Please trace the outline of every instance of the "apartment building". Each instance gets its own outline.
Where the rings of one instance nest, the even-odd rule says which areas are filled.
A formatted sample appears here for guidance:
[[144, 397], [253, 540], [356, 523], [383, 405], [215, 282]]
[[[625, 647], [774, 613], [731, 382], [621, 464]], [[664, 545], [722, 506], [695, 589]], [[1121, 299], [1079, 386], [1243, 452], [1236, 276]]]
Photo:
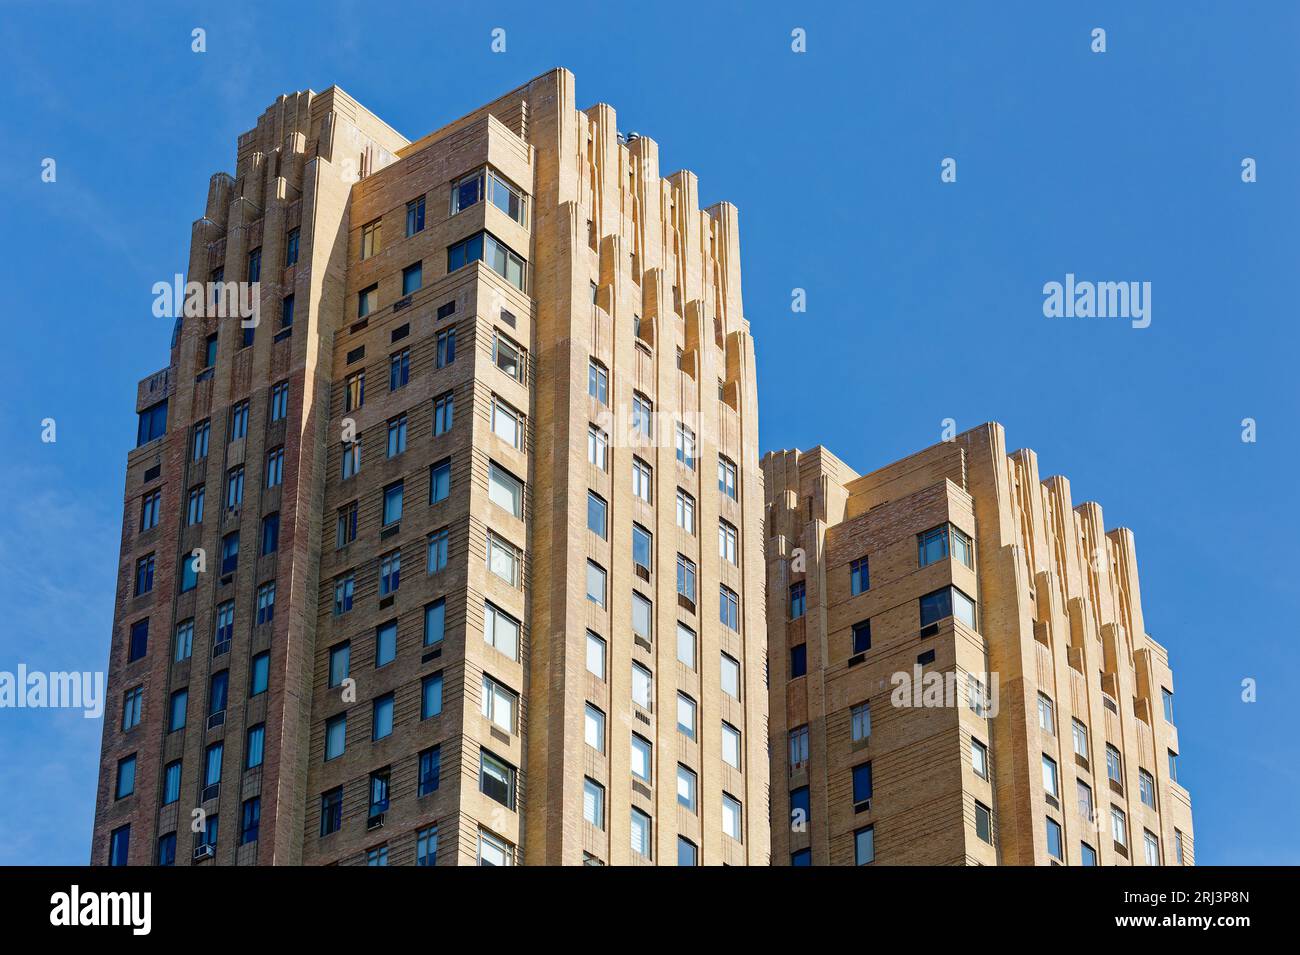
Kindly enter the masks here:
[[1178, 779], [1173, 680], [1167, 653], [1145, 630], [1132, 531], [1106, 529], [1098, 503], [1074, 503], [1068, 478], [1041, 479], [1034, 451], [1007, 452], [1002, 426], [989, 423], [868, 474], [858, 475], [823, 447], [764, 456], [771, 681], [773, 863], [779, 865], [951, 864], [1190, 865], [1195, 860], [1190, 798]]
[[[723, 202], [702, 209], [693, 173], [660, 174], [657, 143], [620, 130], [611, 106], [577, 109], [573, 74], [556, 69], [422, 138], [410, 142], [338, 88], [280, 96], [239, 139], [234, 173], [212, 176], [203, 215], [194, 222], [187, 277], [206, 284], [207, 307], [177, 318], [167, 366], [138, 385], [139, 445], [128, 454], [121, 553], [92, 856], [94, 864], [768, 864], [769, 848], [765, 595], [753, 345], [742, 308], [737, 209]], [[215, 287], [259, 304], [259, 322], [214, 316]]]

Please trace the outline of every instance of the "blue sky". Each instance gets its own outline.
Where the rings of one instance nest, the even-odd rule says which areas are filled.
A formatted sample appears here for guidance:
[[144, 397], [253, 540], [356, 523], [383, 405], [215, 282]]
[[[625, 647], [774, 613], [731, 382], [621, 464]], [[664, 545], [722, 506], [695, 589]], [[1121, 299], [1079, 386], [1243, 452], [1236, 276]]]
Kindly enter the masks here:
[[[660, 142], [662, 170], [695, 170], [706, 204], [726, 198], [740, 207], [746, 312], [757, 341], [763, 448], [826, 446], [863, 471], [938, 441], [946, 417], [963, 429], [993, 418], [1007, 425], [1009, 446], [1036, 448], [1043, 474], [1067, 473], [1077, 501], [1100, 500], [1108, 522], [1135, 531], [1148, 630], [1169, 648], [1175, 671], [1183, 780], [1193, 793], [1199, 863], [1300, 863], [1300, 826], [1296, 819], [1297, 586], [1288, 551], [1264, 551], [1262, 543], [1300, 539], [1296, 506], [1295, 259], [1300, 218], [1298, 89], [1300, 9], [1291, 3], [889, 4], [471, 4], [317, 2], [284, 16], [264, 3], [233, 16], [230, 4], [10, 2], [0, 43], [0, 254], [10, 306], [0, 372], [7, 389], [0, 425], [0, 496], [11, 508], [0, 529], [0, 669], [98, 670], [106, 667], [126, 453], [135, 440], [134, 383], [167, 363], [170, 321], [151, 317], [151, 284], [185, 268], [191, 221], [201, 215], [210, 174], [233, 167], [235, 140], [281, 92], [337, 84], [413, 139], [557, 64], [575, 71], [579, 104], [613, 103], [621, 125]], [[86, 861], [101, 724], [69, 711], [0, 711], [0, 863]], [[1070, 272], [1083, 279], [1152, 282], [1152, 325], [1139, 330], [1120, 320], [1044, 318], [1042, 286]], [[192, 28], [206, 28], [208, 53], [190, 52]], [[807, 313], [791, 313], [791, 289], [807, 289]], [[1258, 680], [1258, 703], [1240, 701], [1242, 679]], [[57, 159], [57, 182], [40, 182], [42, 158]], [[1242, 158], [1257, 159], [1258, 182], [1241, 182]], [[957, 182], [939, 182], [944, 157], [957, 159]], [[57, 419], [57, 443], [40, 442], [43, 418]], [[1257, 419], [1258, 442], [1242, 443], [1242, 418]], [[1093, 27], [1107, 30], [1106, 53], [1089, 51]], [[807, 30], [807, 53], [790, 51], [793, 28]], [[506, 29], [507, 52], [489, 51], [494, 27]]]

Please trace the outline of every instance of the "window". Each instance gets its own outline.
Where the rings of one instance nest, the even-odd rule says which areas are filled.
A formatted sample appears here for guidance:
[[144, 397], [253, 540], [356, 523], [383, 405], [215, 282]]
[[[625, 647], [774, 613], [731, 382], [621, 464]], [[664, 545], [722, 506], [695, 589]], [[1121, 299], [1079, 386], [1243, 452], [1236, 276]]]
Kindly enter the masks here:
[[1046, 829], [1047, 849], [1049, 856], [1057, 860], [1063, 860], [1062, 831], [1059, 824], [1049, 816], [1046, 820]]
[[249, 696], [253, 697], [267, 691], [269, 683], [269, 651], [263, 651], [252, 658], [250, 668], [250, 683]]
[[397, 626], [396, 621], [390, 621], [376, 627], [376, 636], [375, 667], [379, 668], [395, 660], [397, 649]]
[[283, 479], [283, 471], [284, 451], [282, 447], [272, 448], [267, 454], [265, 471], [266, 475], [266, 488], [281, 486]]
[[288, 393], [289, 387], [288, 382], [280, 382], [272, 386], [270, 394], [270, 420], [274, 422], [284, 419], [287, 415]]
[[515, 546], [492, 532], [488, 530], [486, 552], [487, 566], [494, 574], [515, 588], [519, 585], [522, 554]]
[[729, 459], [720, 455], [718, 461], [718, 480], [720, 492], [733, 500], [737, 500], [737, 491], [738, 485], [736, 465]]
[[1156, 809], [1156, 801], [1155, 784], [1152, 775], [1143, 769], [1139, 769], [1139, 790], [1141, 802], [1152, 809]]
[[380, 252], [382, 229], [382, 220], [378, 219], [362, 226], [361, 235], [360, 257], [363, 261]]
[[1175, 843], [1175, 858], [1178, 865], [1184, 865], [1184, 842], [1183, 835], [1180, 830], [1174, 829]]
[[208, 712], [210, 717], [225, 711], [227, 702], [228, 676], [228, 671], [223, 670], [211, 675], [209, 683], [209, 707]]
[[652, 859], [651, 844], [651, 818], [639, 809], [634, 808], [630, 809], [631, 817], [631, 850], [642, 858]]
[[191, 445], [192, 449], [192, 460], [198, 461], [207, 457], [210, 431], [210, 423], [207, 419], [194, 425]]
[[180, 662], [190, 658], [192, 653], [193, 629], [193, 620], [187, 620], [178, 624], [174, 641], [174, 662]]
[[[289, 329], [293, 326], [295, 303], [295, 299], [293, 294], [285, 296], [282, 300], [281, 319], [281, 329]], [[277, 339], [284, 337], [278, 335]]]
[[1040, 692], [1038, 696], [1038, 718], [1040, 730], [1055, 735], [1054, 703], [1051, 698]]
[[249, 414], [249, 404], [247, 400], [236, 403], [232, 406], [230, 414], [230, 439], [235, 440], [246, 437], [248, 428]]
[[728, 723], [722, 722], [722, 757], [727, 764], [737, 769], [741, 769], [741, 731]]
[[422, 262], [417, 262], [404, 268], [402, 272], [402, 296], [404, 297], [412, 294], [422, 287]]
[[733, 565], [738, 565], [738, 532], [734, 526], [725, 520], [719, 520], [719, 556], [724, 560]]
[[480, 202], [483, 197], [484, 170], [480, 169], [453, 183], [451, 190], [451, 209], [450, 214], [454, 215]]
[[852, 776], [853, 801], [856, 806], [869, 802], [873, 794], [872, 762], [867, 762], [852, 768]]
[[508, 733], [514, 733], [518, 699], [517, 694], [484, 673], [482, 680], [482, 715]]
[[690, 628], [679, 622], [676, 627], [677, 647], [677, 659], [693, 671], [696, 666], [696, 634]]
[[205, 338], [205, 358], [203, 367], [209, 369], [214, 367], [216, 363], [218, 348], [218, 335], [214, 333]]
[[874, 860], [874, 827], [870, 826], [857, 830], [854, 834], [855, 860], [854, 864], [859, 866], [871, 864]]
[[804, 582], [797, 582], [789, 586], [789, 616], [791, 620], [796, 620], [804, 616], [806, 609], [806, 591]]
[[358, 515], [358, 502], [352, 502], [337, 511], [336, 547], [342, 548], [355, 539], [357, 531]]
[[115, 799], [121, 799], [134, 794], [136, 762], [136, 756], [133, 754], [118, 761], [117, 766], [117, 777], [115, 795]]
[[239, 548], [239, 531], [227, 535], [222, 539], [221, 556], [221, 573], [228, 574], [236, 570], [238, 564]]
[[400, 481], [386, 487], [383, 492], [382, 507], [382, 523], [384, 527], [399, 522], [402, 516], [403, 496], [403, 482]]
[[1094, 817], [1093, 814], [1093, 796], [1091, 787], [1085, 781], [1076, 779], [1076, 790], [1080, 813], [1087, 821], [1092, 822]]
[[139, 597], [152, 591], [155, 564], [155, 555], [150, 554], [137, 560], [134, 595]]
[[298, 260], [299, 252], [300, 232], [299, 228], [294, 228], [288, 231], [286, 238], [286, 244], [285, 267], [294, 266]]
[[331, 647], [329, 653], [329, 688], [340, 686], [350, 673], [350, 640]]
[[489, 499], [515, 517], [522, 518], [524, 485], [520, 480], [493, 462], [489, 462], [488, 475], [488, 485]]
[[[147, 652], [148, 640], [149, 617], [132, 623], [129, 633], [127, 662], [132, 662], [145, 656]], [[152, 564], [149, 571], [152, 575]]]
[[679, 764], [677, 768], [677, 802], [690, 811], [694, 813], [697, 809], [698, 778], [696, 773], [684, 765]]
[[320, 814], [321, 818], [320, 833], [322, 837], [333, 833], [341, 829], [342, 813], [342, 787], [338, 787], [322, 794]]
[[606, 570], [588, 559], [586, 581], [588, 599], [601, 607], [605, 607], [606, 597]]
[[592, 359], [588, 365], [586, 372], [586, 393], [603, 405], [610, 403], [610, 374], [599, 361]]
[[139, 724], [141, 720], [143, 699], [143, 687], [139, 686], [129, 690], [124, 694], [123, 705], [122, 732], [128, 731]]
[[652, 763], [652, 744], [647, 740], [637, 734], [633, 733], [631, 737], [631, 767], [633, 774], [647, 783], [651, 781]]
[[260, 797], [253, 797], [243, 802], [241, 816], [241, 827], [239, 844], [242, 845], [257, 841], [260, 827]]
[[605, 679], [606, 669], [606, 642], [599, 636], [589, 630], [586, 633], [586, 667], [589, 672], [601, 680]]
[[525, 428], [523, 415], [511, 407], [495, 395], [492, 400], [491, 425], [493, 433], [512, 447], [522, 450], [523, 444], [523, 437]]
[[174, 866], [176, 853], [176, 833], [172, 832], [164, 835], [159, 839], [157, 864], [160, 866]]
[[952, 556], [968, 567], [973, 567], [973, 550], [970, 538], [951, 524], [945, 524], [918, 535], [918, 567], [923, 567], [949, 556], [950, 551]]
[[265, 734], [265, 724], [258, 724], [249, 728], [246, 735], [245, 758], [245, 769], [252, 769], [261, 765], [263, 761]]
[[988, 751], [986, 746], [971, 736], [971, 759], [973, 771], [983, 779], [989, 779], [988, 760]]
[[436, 368], [443, 368], [455, 362], [456, 353], [456, 328], [448, 328], [438, 333], [436, 341]]
[[1080, 842], [1080, 848], [1081, 852], [1080, 857], [1082, 866], [1090, 866], [1095, 867], [1098, 863], [1095, 849], [1086, 842]]
[[583, 814], [584, 820], [599, 829], [604, 830], [605, 792], [604, 787], [588, 777], [584, 777], [583, 804]]
[[343, 577], [335, 580], [334, 595], [334, 616], [340, 616], [352, 609], [355, 589], [355, 576], [351, 572]]
[[1127, 847], [1127, 826], [1125, 813], [1117, 807], [1112, 806], [1111, 817], [1111, 826], [1113, 839], [1116, 844], [1123, 847]]
[[390, 392], [396, 391], [407, 386], [410, 376], [410, 352], [409, 348], [390, 355]]
[[1072, 730], [1073, 748], [1075, 753], [1087, 760], [1089, 755], [1088, 742], [1088, 731], [1086, 726], [1078, 719], [1072, 719]]
[[603, 472], [607, 470], [607, 462], [608, 436], [604, 431], [593, 425], [589, 425], [588, 434], [588, 462]]
[[1042, 779], [1045, 792], [1053, 798], [1059, 799], [1058, 770], [1055, 760], [1043, 753], [1042, 758]]
[[634, 565], [645, 569], [648, 573], [652, 568], [652, 536], [649, 531], [639, 525], [634, 524], [632, 530], [632, 553]]
[[853, 625], [851, 635], [851, 653], [856, 654], [863, 653], [871, 648], [871, 631], [870, 620], [863, 620]]
[[421, 682], [421, 721], [441, 714], [443, 702], [443, 675], [440, 671], [424, 678]]
[[653, 404], [646, 396], [634, 392], [631, 411], [631, 422], [632, 428], [649, 441], [653, 441]]
[[422, 196], [407, 203], [406, 208], [406, 236], [411, 237], [425, 228], [425, 197]]
[[325, 751], [324, 757], [327, 762], [345, 753], [346, 741], [346, 713], [334, 716], [326, 721]]
[[360, 409], [364, 404], [365, 371], [359, 371], [350, 375], [345, 379], [344, 398], [344, 413]]
[[651, 466], [638, 458], [634, 458], [632, 469], [632, 484], [634, 496], [647, 503], [652, 503], [653, 472]]
[[720, 619], [723, 624], [733, 631], [739, 631], [739, 599], [736, 593], [724, 585], [720, 585]]
[[677, 729], [690, 739], [696, 739], [696, 724], [697, 706], [695, 700], [680, 691], [677, 695]]
[[449, 273], [462, 268], [472, 262], [481, 260], [489, 267], [513, 286], [523, 291], [526, 284], [526, 263], [523, 258], [487, 232], [480, 232], [449, 247], [447, 254], [447, 269]]
[[110, 835], [109, 859], [108, 864], [112, 866], [123, 866], [128, 865], [130, 832], [130, 825], [128, 824], [113, 830]]
[[604, 540], [607, 536], [607, 505], [603, 498], [589, 490], [587, 512], [587, 523], [588, 529]]
[[451, 476], [451, 459], [445, 459], [430, 466], [430, 505], [447, 499], [449, 495]]
[[652, 709], [653, 679], [651, 672], [639, 663], [633, 662], [631, 666], [631, 693], [633, 701], [644, 709]]
[[678, 851], [677, 866], [694, 866], [698, 865], [698, 847], [688, 839], [682, 836], [678, 836]]
[[175, 760], [165, 766], [162, 805], [169, 805], [179, 800], [181, 782], [182, 760]]
[[518, 649], [521, 626], [519, 622], [490, 603], [485, 603], [485, 642], [512, 659], [518, 659]]
[[1107, 775], [1110, 780], [1122, 786], [1122, 758], [1117, 748], [1107, 743], [1106, 748], [1106, 755]]
[[401, 558], [400, 549], [383, 555], [380, 559], [379, 593], [381, 597], [394, 593], [400, 586], [400, 566]]
[[277, 512], [266, 515], [262, 521], [261, 550], [261, 556], [266, 556], [276, 552], [278, 547], [279, 514]]
[[1172, 692], [1166, 688], [1162, 687], [1161, 692], [1164, 719], [1170, 723], [1174, 723], [1174, 696]]
[[1177, 754], [1172, 750], [1167, 750], [1168, 762], [1168, 767], [1169, 777], [1172, 782], [1177, 782], [1178, 778], [1177, 765]]
[[850, 565], [850, 582], [852, 595], [857, 595], [866, 592], [869, 588], [868, 558], [864, 557], [854, 561]]
[[742, 841], [742, 807], [740, 802], [730, 795], [724, 792], [722, 796], [722, 824], [724, 833], [737, 841]]
[[205, 753], [205, 766], [203, 782], [205, 788], [216, 786], [221, 782], [223, 765], [224, 749], [224, 742], [216, 742], [207, 747]]
[[739, 700], [741, 693], [740, 666], [737, 660], [723, 652], [721, 656], [721, 672], [720, 683], [722, 691], [733, 698]]
[[694, 535], [695, 531], [695, 500], [691, 495], [679, 488], [676, 495], [676, 520], [677, 526], [689, 534]]
[[974, 604], [964, 593], [954, 587], [945, 587], [920, 598], [920, 612], [921, 626], [924, 627], [950, 616], [954, 616], [973, 629], [975, 625]]
[[138, 426], [137, 447], [142, 446], [163, 436], [166, 432], [168, 401], [164, 400], [138, 413]]
[[439, 598], [424, 607], [424, 624], [423, 645], [426, 647], [434, 645], [442, 641], [445, 635], [445, 598]]
[[233, 510], [242, 505], [244, 485], [244, 467], [240, 465], [229, 470], [227, 478], [226, 508]]
[[513, 866], [513, 848], [509, 843], [481, 829], [479, 835], [478, 866]]
[[986, 843], [993, 844], [992, 833], [992, 813], [990, 808], [979, 802], [975, 801], [975, 825], [977, 836]]
[[434, 399], [433, 422], [433, 435], [438, 436], [446, 433], [453, 427], [454, 411], [454, 392], [447, 392]]
[[438, 789], [440, 773], [440, 749], [437, 745], [423, 751], [419, 755], [418, 780], [417, 795], [422, 797]]
[[427, 573], [433, 574], [446, 568], [448, 560], [449, 538], [449, 529], [444, 528], [430, 534], [427, 539]]
[[370, 793], [368, 813], [370, 817], [375, 817], [387, 811], [390, 805], [390, 786], [391, 774], [389, 768], [385, 768], [371, 773], [369, 778], [370, 786]]
[[676, 460], [692, 471], [695, 469], [696, 461], [695, 433], [683, 423], [679, 421], [676, 426], [676, 446], [675, 450]]
[[807, 763], [809, 759], [809, 733], [807, 725], [803, 725], [788, 732], [789, 763], [792, 770]]
[[513, 810], [515, 806], [515, 768], [484, 749], [481, 751], [480, 774], [480, 790], [490, 798]]
[[790, 648], [790, 678], [792, 679], [801, 677], [807, 674], [807, 661], [806, 644], [802, 643]]
[[392, 731], [393, 721], [394, 697], [391, 693], [374, 700], [372, 704], [372, 741], [376, 741], [390, 735]]
[[487, 170], [487, 199], [512, 219], [522, 225], [526, 225], [526, 199], [522, 191], [508, 182], [489, 166]]
[[497, 367], [514, 380], [523, 383], [525, 379], [525, 357], [526, 353], [522, 347], [515, 342], [499, 332], [494, 332], [493, 360]]
[[155, 527], [158, 523], [160, 515], [161, 492], [156, 490], [143, 497], [141, 504], [140, 532], [146, 531]]
[[601, 710], [587, 702], [585, 707], [584, 728], [584, 736], [586, 744], [600, 753], [605, 753], [605, 715]]
[[383, 867], [388, 865], [388, 849], [387, 845], [382, 845], [367, 850], [367, 866]]

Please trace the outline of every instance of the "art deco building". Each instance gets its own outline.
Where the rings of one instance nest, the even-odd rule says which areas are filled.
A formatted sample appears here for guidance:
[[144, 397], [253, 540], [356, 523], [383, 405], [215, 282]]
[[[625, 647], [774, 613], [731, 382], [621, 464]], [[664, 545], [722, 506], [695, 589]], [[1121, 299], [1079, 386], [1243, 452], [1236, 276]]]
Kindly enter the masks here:
[[769, 453], [763, 460], [767, 507], [768, 610], [771, 674], [773, 863], [778, 864], [1090, 864], [1094, 865], [1193, 864], [1194, 850], [1189, 794], [1177, 781], [1172, 679], [1166, 649], [1147, 635], [1140, 596], [1133, 536], [1125, 527], [1106, 532], [1099, 504], [1074, 504], [1067, 478], [1041, 479], [1033, 451], [1007, 453], [1002, 426], [989, 423], [861, 477], [825, 449]]
[[612, 107], [576, 108], [573, 75], [557, 69], [412, 143], [337, 88], [281, 96], [239, 140], [234, 173], [213, 176], [204, 213], [193, 225], [188, 279], [257, 284], [260, 324], [194, 314], [177, 321], [167, 366], [139, 384], [140, 445], [128, 455], [122, 545], [92, 862], [142, 864], [767, 864], [769, 856], [762, 519], [753, 346], [742, 308], [737, 210], [724, 202], [702, 210], [693, 174], [661, 175], [656, 142], [618, 131]]

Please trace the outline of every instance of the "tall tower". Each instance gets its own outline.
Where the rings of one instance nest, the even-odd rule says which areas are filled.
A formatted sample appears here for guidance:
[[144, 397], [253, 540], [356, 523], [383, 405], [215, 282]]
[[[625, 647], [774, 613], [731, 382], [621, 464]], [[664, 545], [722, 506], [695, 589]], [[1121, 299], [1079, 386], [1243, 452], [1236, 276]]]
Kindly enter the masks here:
[[576, 109], [573, 75], [556, 69], [413, 143], [337, 89], [283, 95], [240, 140], [235, 175], [213, 176], [205, 215], [194, 224], [189, 279], [256, 284], [261, 321], [250, 331], [236, 318], [181, 316], [167, 367], [139, 385], [140, 443], [128, 458], [123, 536], [92, 862], [141, 864], [767, 864], [769, 842], [762, 519], [753, 346], [742, 311], [737, 210], [724, 202], [701, 211], [693, 174], [660, 175], [655, 142], [619, 132], [610, 106]]
[[1172, 675], [1165, 650], [1145, 630], [1132, 531], [1106, 530], [1099, 504], [1074, 504], [1067, 478], [1041, 480], [1033, 451], [1007, 453], [1002, 426], [990, 423], [860, 477], [824, 448], [770, 453], [763, 460], [767, 500], [768, 612], [771, 660], [772, 778], [780, 792], [771, 799], [775, 864], [1031, 864], [1173, 865], [1193, 862], [1191, 799], [1177, 779]]

